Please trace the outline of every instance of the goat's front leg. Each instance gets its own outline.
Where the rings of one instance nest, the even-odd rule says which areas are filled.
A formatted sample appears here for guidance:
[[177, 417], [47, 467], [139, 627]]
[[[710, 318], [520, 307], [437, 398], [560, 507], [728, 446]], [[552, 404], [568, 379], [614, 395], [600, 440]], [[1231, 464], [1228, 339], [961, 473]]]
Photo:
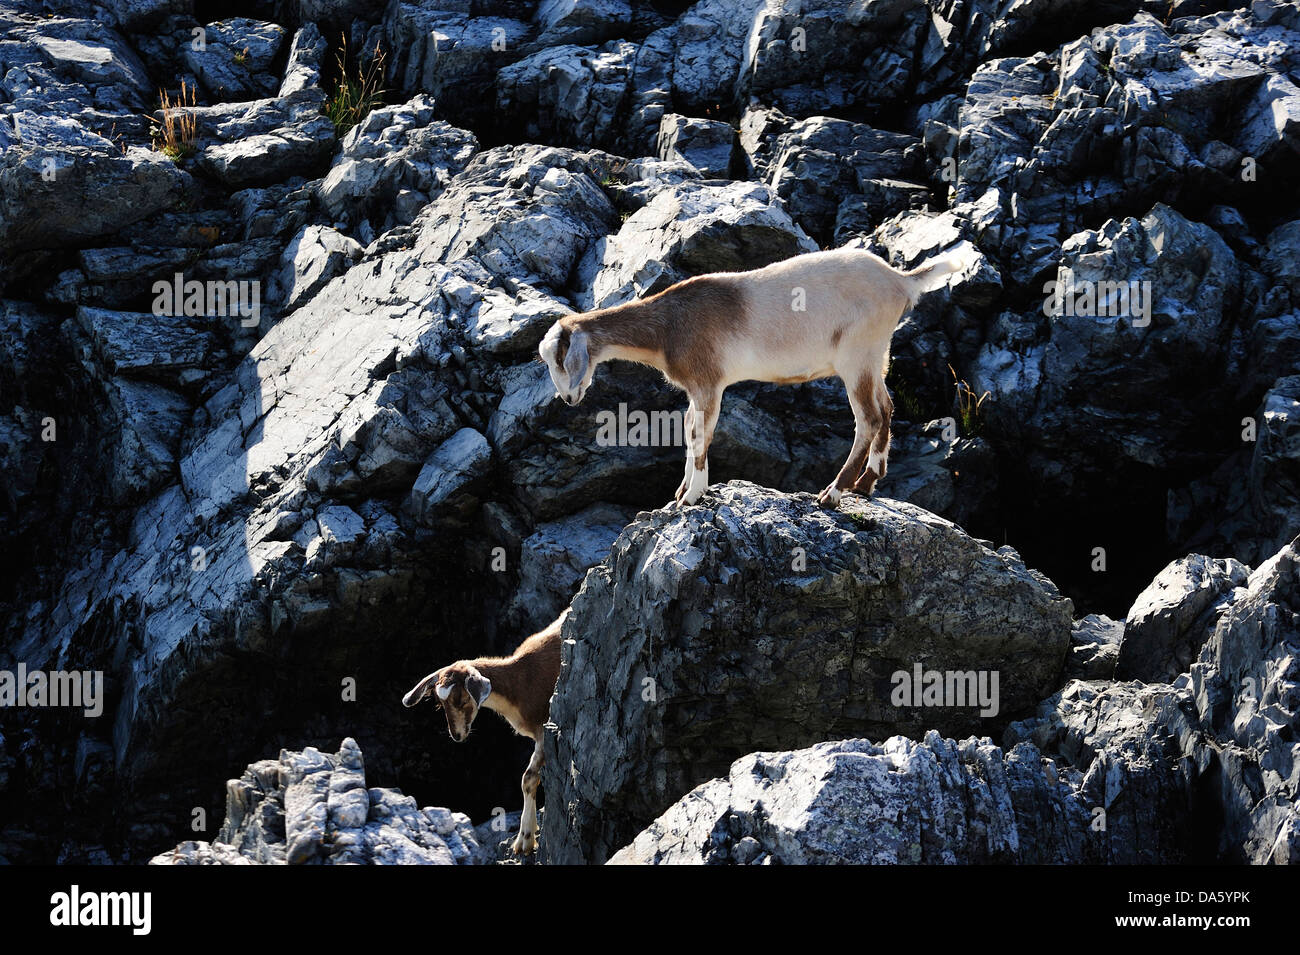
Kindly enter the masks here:
[[855, 433], [853, 445], [845, 462], [834, 481], [819, 494], [818, 501], [821, 506], [837, 507], [843, 492], [854, 489], [868, 459], [868, 454], [880, 424], [876, 409], [874, 377], [864, 371], [854, 378], [845, 376], [846, 389], [855, 420]]
[[719, 415], [722, 390], [718, 389], [706, 396], [696, 396], [692, 398], [693, 413], [690, 427], [686, 433], [687, 447], [687, 473], [684, 490], [677, 500], [682, 506], [696, 503], [708, 486], [708, 451]]
[[518, 855], [532, 854], [536, 849], [538, 830], [536, 796], [540, 781], [540, 771], [543, 765], [543, 739], [539, 734], [532, 757], [522, 778], [521, 787], [524, 798], [520, 829], [512, 845], [512, 851]]

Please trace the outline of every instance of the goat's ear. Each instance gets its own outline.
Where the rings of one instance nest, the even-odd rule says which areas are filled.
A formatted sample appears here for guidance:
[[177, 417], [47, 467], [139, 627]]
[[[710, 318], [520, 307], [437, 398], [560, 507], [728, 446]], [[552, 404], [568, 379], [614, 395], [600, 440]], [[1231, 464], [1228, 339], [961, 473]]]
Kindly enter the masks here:
[[428, 675], [423, 679], [403, 697], [403, 705], [409, 708], [415, 706], [428, 696], [444, 671], [438, 670]]
[[539, 343], [537, 359], [548, 365], [554, 364], [558, 348], [559, 338], [562, 332], [562, 325], [557, 321]]
[[474, 698], [478, 706], [482, 706], [491, 691], [491, 684], [489, 680], [481, 675], [477, 670], [473, 670], [466, 679], [465, 685], [466, 689]]
[[576, 391], [585, 377], [589, 366], [588, 339], [587, 333], [578, 331], [571, 334], [568, 351], [565, 357], [564, 367], [569, 376], [568, 386], [571, 393]]

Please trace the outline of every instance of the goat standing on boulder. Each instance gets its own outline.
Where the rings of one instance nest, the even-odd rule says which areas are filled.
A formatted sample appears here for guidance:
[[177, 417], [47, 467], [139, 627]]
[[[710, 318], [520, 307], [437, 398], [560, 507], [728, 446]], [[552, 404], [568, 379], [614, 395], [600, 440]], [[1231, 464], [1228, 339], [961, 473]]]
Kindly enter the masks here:
[[449, 733], [454, 741], [462, 742], [468, 738], [472, 724], [481, 708], [491, 709], [503, 716], [518, 733], [533, 740], [536, 746], [521, 782], [524, 801], [520, 830], [511, 847], [516, 854], [529, 854], [535, 850], [538, 831], [536, 798], [543, 758], [544, 725], [548, 718], [550, 700], [560, 673], [560, 629], [568, 610], [549, 626], [524, 640], [509, 657], [487, 657], [458, 661], [426, 676], [402, 698], [406, 707], [414, 707], [432, 693], [445, 711]]
[[844, 381], [855, 419], [855, 438], [850, 454], [835, 480], [819, 494], [819, 503], [835, 507], [848, 489], [869, 496], [886, 469], [893, 405], [884, 383], [891, 337], [905, 311], [946, 276], [965, 267], [967, 256], [945, 255], [909, 272], [898, 271], [866, 250], [844, 249], [803, 254], [753, 271], [694, 276], [648, 298], [559, 319], [538, 346], [560, 398], [576, 406], [589, 388], [597, 364], [615, 358], [651, 365], [686, 392], [689, 400], [684, 429], [687, 445], [686, 472], [674, 501], [695, 504], [708, 485], [708, 452], [726, 386], [744, 379], [789, 384], [837, 375]]

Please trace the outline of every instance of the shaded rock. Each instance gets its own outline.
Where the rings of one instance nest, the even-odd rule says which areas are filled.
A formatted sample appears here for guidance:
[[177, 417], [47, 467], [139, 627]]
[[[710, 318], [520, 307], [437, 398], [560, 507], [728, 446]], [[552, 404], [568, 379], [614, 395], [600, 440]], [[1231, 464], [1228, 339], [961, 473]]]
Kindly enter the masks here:
[[[786, 497], [735, 481], [713, 490], [703, 506], [648, 514], [623, 532], [604, 563], [589, 573], [564, 625], [564, 666], [549, 714], [558, 731], [546, 738], [547, 849], [551, 862], [604, 861], [688, 789], [717, 774], [746, 752], [804, 745], [848, 732], [884, 736], [938, 728], [957, 733], [1031, 707], [1058, 683], [1068, 648], [1071, 605], [1045, 579], [1026, 569], [1009, 547], [994, 553], [953, 525], [908, 504], [850, 499], [841, 512], [820, 511], [808, 496]], [[996, 705], [983, 708], [964, 695], [947, 707], [916, 707], [900, 689], [919, 669], [1000, 676]]]
[[388, 5], [383, 22], [387, 49], [393, 52], [387, 71], [390, 86], [411, 94], [424, 92], [432, 95], [446, 111], [447, 119], [457, 123], [472, 119], [478, 104], [490, 100], [492, 87], [497, 71], [519, 58], [525, 41], [533, 35], [533, 26], [510, 17], [480, 16], [438, 8], [433, 4], [397, 1]]
[[626, 0], [542, 0], [537, 6], [536, 21], [540, 29], [539, 44], [553, 47], [562, 44], [578, 44], [599, 43], [620, 35], [635, 18], [634, 6]]
[[242, 776], [227, 783], [225, 821], [215, 841], [189, 841], [151, 858], [151, 865], [349, 864], [376, 865], [461, 865], [477, 863], [482, 851], [468, 817], [439, 808], [417, 809], [415, 799], [388, 788], [367, 788], [362, 754], [354, 739], [344, 738], [338, 754], [326, 755], [309, 746], [301, 752], [282, 750], [278, 760], [262, 760], [249, 766]]
[[855, 210], [861, 230], [869, 232], [885, 218], [928, 199], [928, 189], [921, 185], [923, 153], [920, 141], [904, 134], [874, 129], [867, 125], [822, 116], [796, 121], [771, 110], [749, 110], [743, 122], [742, 143], [757, 174], [779, 194], [802, 227], [823, 242], [829, 241], [838, 219]]
[[279, 80], [269, 74], [269, 70], [286, 36], [286, 30], [278, 24], [241, 17], [206, 24], [202, 29], [203, 35], [185, 48], [184, 61], [197, 77], [209, 95], [218, 100], [245, 99], [270, 96], [279, 88]]
[[107, 139], [87, 131], [75, 121], [23, 112], [13, 114], [14, 132], [0, 134], [0, 250], [53, 248], [93, 241], [177, 203], [189, 188], [189, 177], [159, 153], [133, 146], [124, 152]]
[[195, 158], [195, 167], [233, 189], [276, 183], [296, 175], [311, 174], [326, 164], [336, 142], [335, 125], [320, 112], [324, 95], [319, 89], [305, 89], [287, 96], [198, 108], [189, 111], [198, 121], [198, 152]]
[[662, 116], [657, 143], [658, 158], [665, 161], [679, 160], [689, 162], [706, 178], [729, 178], [736, 135], [729, 123], [688, 117], [673, 113]]
[[216, 343], [206, 327], [207, 317], [111, 311], [104, 309], [82, 307], [77, 310], [77, 321], [91, 341], [97, 366], [107, 375], [123, 375], [143, 378], [174, 387], [191, 383], [206, 374]]
[[526, 622], [522, 625], [537, 630], [554, 620], [568, 606], [588, 570], [604, 559], [613, 543], [635, 514], [632, 510], [601, 503], [594, 505], [563, 519], [539, 524], [533, 534], [522, 541], [519, 568], [519, 582], [512, 599], [512, 612]]
[[1194, 696], [1202, 732], [1211, 737], [1202, 745], [1185, 747], [1195, 758], [1204, 783], [1203, 792], [1220, 824], [1205, 833], [1206, 850], [1225, 863], [1294, 864], [1300, 859], [1300, 810], [1296, 809], [1300, 786], [1300, 745], [1295, 741], [1300, 713], [1296, 686], [1300, 680], [1300, 538], [1256, 568], [1203, 647], [1185, 682]]
[[1101, 614], [1090, 614], [1074, 622], [1071, 638], [1071, 649], [1066, 668], [1066, 678], [1074, 680], [1110, 680], [1114, 679], [1125, 627], [1125, 621], [1117, 621]]
[[[1120, 479], [1127, 467], [1164, 468], [1206, 462], [1204, 408], [1213, 394], [1212, 383], [1223, 381], [1225, 350], [1237, 293], [1239, 269], [1231, 250], [1209, 227], [1189, 221], [1168, 206], [1158, 205], [1142, 220], [1109, 221], [1102, 229], [1074, 235], [1062, 248], [1063, 262], [1044, 298], [1049, 337], [1045, 345], [1007, 354], [986, 343], [972, 370], [975, 391], [990, 390], [996, 400], [986, 409], [990, 415], [1014, 414], [1018, 422], [1028, 422], [1035, 442], [1052, 461], [1039, 461], [1034, 469], [1068, 488], [1088, 479], [1106, 485]], [[1123, 362], [1126, 374], [1114, 375], [1115, 362]]]

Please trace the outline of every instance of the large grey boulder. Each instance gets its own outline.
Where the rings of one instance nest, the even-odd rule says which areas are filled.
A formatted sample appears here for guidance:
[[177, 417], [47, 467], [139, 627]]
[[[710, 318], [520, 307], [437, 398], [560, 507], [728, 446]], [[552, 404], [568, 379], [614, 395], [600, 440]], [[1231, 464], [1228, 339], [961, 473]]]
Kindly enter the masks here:
[[[840, 512], [821, 511], [808, 495], [786, 496], [735, 481], [715, 489], [700, 506], [645, 514], [619, 537], [605, 562], [589, 573], [564, 625], [564, 667], [550, 709], [556, 732], [547, 736], [547, 850], [553, 862], [603, 862], [675, 799], [749, 751], [792, 748], [847, 735], [921, 735], [933, 728], [955, 735], [989, 727], [1033, 706], [1059, 684], [1070, 636], [1071, 604], [1044, 578], [1027, 569], [1011, 549], [992, 551], [948, 522], [906, 503], [850, 498]], [[975, 704], [975, 684], [923, 706], [920, 684], [948, 671], [961, 671], [989, 691], [997, 679], [996, 703]]]
[[299, 752], [282, 750], [278, 759], [259, 760], [226, 785], [226, 818], [214, 841], [187, 841], [150, 859], [151, 865], [239, 865], [262, 864], [317, 865], [472, 865], [482, 853], [469, 817], [440, 808], [417, 808], [416, 800], [390, 788], [367, 788], [364, 761], [360, 748], [352, 738], [344, 738], [337, 754], [330, 755], [310, 746]]

